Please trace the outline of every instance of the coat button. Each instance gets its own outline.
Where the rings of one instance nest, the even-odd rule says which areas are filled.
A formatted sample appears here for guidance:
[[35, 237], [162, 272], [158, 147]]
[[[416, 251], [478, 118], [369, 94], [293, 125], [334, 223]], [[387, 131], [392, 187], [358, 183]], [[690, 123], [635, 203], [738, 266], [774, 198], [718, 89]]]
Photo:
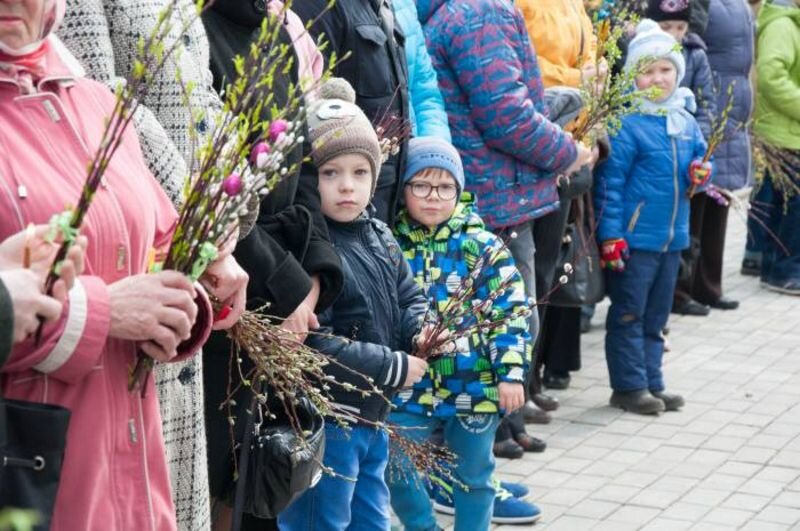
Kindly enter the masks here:
[[189, 47], [191, 44], [192, 40], [190, 36], [191, 35], [185, 34], [183, 36], [183, 42], [186, 47]]
[[258, 12], [262, 14], [266, 12], [266, 0], [254, 0], [253, 5], [254, 9]]
[[194, 378], [195, 372], [193, 368], [189, 366], [183, 368], [180, 372], [178, 376], [178, 380], [179, 380], [181, 384], [186, 385], [191, 384]]
[[196, 128], [198, 132], [202, 134], [206, 133], [206, 132], [208, 128], [207, 123], [205, 119], [201, 119], [196, 125]]

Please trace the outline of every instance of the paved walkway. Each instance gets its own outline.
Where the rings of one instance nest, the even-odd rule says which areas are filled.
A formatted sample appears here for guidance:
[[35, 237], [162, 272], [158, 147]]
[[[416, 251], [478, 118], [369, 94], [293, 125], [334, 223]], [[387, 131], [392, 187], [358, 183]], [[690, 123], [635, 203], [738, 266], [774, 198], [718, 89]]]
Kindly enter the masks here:
[[[575, 374], [569, 391], [555, 392], [562, 404], [550, 426], [529, 425], [530, 432], [545, 438], [550, 446], [544, 454], [529, 454], [520, 460], [497, 462], [500, 477], [530, 485], [533, 499], [544, 510], [541, 522], [528, 528], [560, 530], [721, 530], [744, 529], [757, 531], [800, 529], [800, 298], [773, 294], [760, 288], [756, 279], [738, 274], [745, 237], [744, 222], [732, 211], [729, 226], [725, 283], [727, 294], [742, 301], [741, 309], [731, 312], [714, 311], [709, 318], [675, 317], [670, 322], [672, 351], [665, 355], [665, 372], [668, 389], [684, 394], [688, 405], [681, 411], [650, 418], [626, 413], [606, 406], [610, 394], [603, 350], [605, 305], [598, 309], [593, 331], [584, 336], [583, 370]], [[498, 526], [497, 531], [520, 530], [526, 526]], [[452, 519], [441, 519], [442, 525], [451, 526]]]

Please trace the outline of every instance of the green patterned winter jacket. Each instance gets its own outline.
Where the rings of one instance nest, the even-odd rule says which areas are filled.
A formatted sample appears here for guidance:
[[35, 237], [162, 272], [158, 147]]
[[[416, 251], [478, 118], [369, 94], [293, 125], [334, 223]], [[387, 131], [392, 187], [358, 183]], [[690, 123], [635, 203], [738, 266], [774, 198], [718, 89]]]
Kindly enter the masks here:
[[[404, 210], [395, 229], [395, 235], [410, 266], [415, 279], [423, 289], [432, 311], [442, 311], [462, 284], [462, 280], [474, 272], [476, 264], [482, 256], [491, 257], [476, 275], [475, 297], [467, 305], [485, 303], [493, 293], [497, 296], [490, 309], [469, 312], [458, 328], [464, 330], [475, 324], [476, 319], [494, 321], [506, 319], [504, 324], [487, 332], [477, 331], [456, 341], [456, 352], [433, 361], [427, 375], [418, 384], [397, 394], [394, 400], [398, 410], [422, 415], [443, 417], [499, 412], [497, 384], [501, 382], [523, 383], [530, 363], [531, 349], [528, 320], [522, 315], [527, 307], [523, 281], [510, 253], [499, 238], [485, 228], [483, 221], [474, 211], [472, 195], [465, 193], [450, 219], [433, 230], [412, 221]], [[507, 278], [511, 283], [501, 294], [498, 288]]]

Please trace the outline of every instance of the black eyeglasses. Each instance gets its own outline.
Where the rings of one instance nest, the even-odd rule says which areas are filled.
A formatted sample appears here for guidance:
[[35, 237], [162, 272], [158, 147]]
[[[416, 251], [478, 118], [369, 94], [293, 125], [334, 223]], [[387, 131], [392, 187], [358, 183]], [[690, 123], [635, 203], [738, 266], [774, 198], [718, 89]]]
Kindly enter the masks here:
[[410, 182], [406, 184], [411, 190], [412, 195], [418, 198], [424, 199], [429, 197], [435, 189], [439, 198], [446, 201], [454, 199], [458, 193], [458, 187], [454, 184], [441, 184], [437, 186], [434, 186], [427, 182]]

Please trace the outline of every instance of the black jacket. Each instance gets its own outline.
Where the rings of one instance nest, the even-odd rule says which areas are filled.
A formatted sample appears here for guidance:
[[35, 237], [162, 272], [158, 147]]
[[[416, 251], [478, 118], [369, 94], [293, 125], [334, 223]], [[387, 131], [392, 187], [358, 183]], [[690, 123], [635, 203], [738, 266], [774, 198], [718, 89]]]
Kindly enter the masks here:
[[[289, 316], [311, 291], [311, 275], [320, 275], [321, 291], [316, 311], [321, 311], [330, 306], [341, 290], [343, 280], [340, 261], [329, 239], [325, 220], [321, 213], [316, 169], [303, 166], [299, 172], [288, 177], [262, 200], [257, 224], [246, 238], [238, 243], [234, 255], [250, 277], [248, 288], [248, 308], [254, 309], [270, 303], [269, 314], [281, 317]], [[234, 471], [229, 423], [226, 412], [218, 409], [228, 396], [228, 380], [237, 382], [238, 372], [230, 370], [230, 343], [223, 332], [213, 333], [203, 350], [204, 375], [210, 487], [213, 496], [226, 499], [232, 494]], [[203, 15], [211, 50], [211, 66], [217, 91], [235, 77], [232, 60], [235, 55], [246, 55], [265, 14], [260, 1], [217, 0]], [[233, 414], [238, 420], [234, 428], [236, 440], [241, 441], [248, 407], [252, 396], [244, 387], [233, 396], [236, 403]], [[297, 72], [294, 68], [287, 77], [276, 74], [272, 90], [277, 106], [287, 102], [289, 82], [297, 83]], [[303, 159], [303, 148], [298, 148], [290, 157], [289, 166]], [[288, 33], [281, 31], [281, 44], [292, 44]], [[244, 371], [253, 367], [247, 356], [242, 354]]]
[[14, 318], [13, 307], [10, 295], [1, 280], [0, 282], [0, 368], [4, 364], [10, 354], [13, 341], [13, 328]]
[[[237, 244], [235, 257], [250, 276], [248, 288], [248, 303], [251, 308], [262, 306], [266, 302], [271, 303], [270, 314], [282, 317], [290, 315], [311, 290], [311, 275], [319, 275], [322, 289], [316, 310], [322, 311], [331, 303], [341, 289], [342, 281], [339, 261], [328, 240], [327, 229], [320, 209], [316, 169], [305, 164], [299, 172], [288, 177], [274, 190], [263, 199], [257, 224], [249, 236]], [[211, 69], [214, 76], [214, 86], [219, 90], [235, 76], [232, 60], [236, 54], [247, 55], [250, 44], [257, 36], [259, 26], [265, 14], [259, 1], [216, 0], [203, 16], [211, 50]], [[287, 103], [289, 82], [297, 82], [297, 70], [293, 68], [290, 77], [277, 75], [272, 89], [277, 107]], [[301, 162], [303, 151], [299, 148], [289, 156], [288, 165]], [[285, 31], [280, 31], [281, 44], [291, 44], [291, 39]], [[264, 110], [266, 119], [270, 110]]]
[[[411, 351], [413, 337], [419, 332], [427, 306], [423, 292], [415, 281], [399, 246], [389, 229], [383, 222], [364, 216], [350, 223], [329, 222], [330, 235], [342, 262], [344, 273], [344, 289], [334, 305], [319, 316], [322, 334], [310, 334], [306, 343], [345, 366], [371, 378], [389, 399], [402, 385], [408, 372], [407, 353]], [[370, 397], [365, 400], [358, 391], [347, 392], [331, 384], [332, 398], [346, 410], [367, 421], [383, 421], [388, 414], [389, 406], [382, 397]], [[325, 367], [325, 372], [340, 381], [351, 383], [360, 389], [369, 389], [363, 378], [332, 363]]]
[[[386, 122], [388, 116], [394, 115], [405, 123], [409, 123], [408, 70], [404, 47], [405, 37], [396, 21], [389, 0], [354, 0], [338, 1], [327, 11], [328, 0], [303, 0], [292, 3], [292, 8], [304, 22], [315, 21], [309, 30], [315, 39], [322, 37], [329, 44], [322, 50], [329, 62], [334, 53], [339, 62], [334, 69], [334, 74], [347, 80], [354, 88], [356, 95], [356, 103], [376, 126]], [[389, 222], [396, 212], [405, 149], [404, 145], [399, 155], [389, 159], [381, 168], [375, 201], [379, 219]], [[388, 205], [383, 204], [385, 196], [391, 196]]]

